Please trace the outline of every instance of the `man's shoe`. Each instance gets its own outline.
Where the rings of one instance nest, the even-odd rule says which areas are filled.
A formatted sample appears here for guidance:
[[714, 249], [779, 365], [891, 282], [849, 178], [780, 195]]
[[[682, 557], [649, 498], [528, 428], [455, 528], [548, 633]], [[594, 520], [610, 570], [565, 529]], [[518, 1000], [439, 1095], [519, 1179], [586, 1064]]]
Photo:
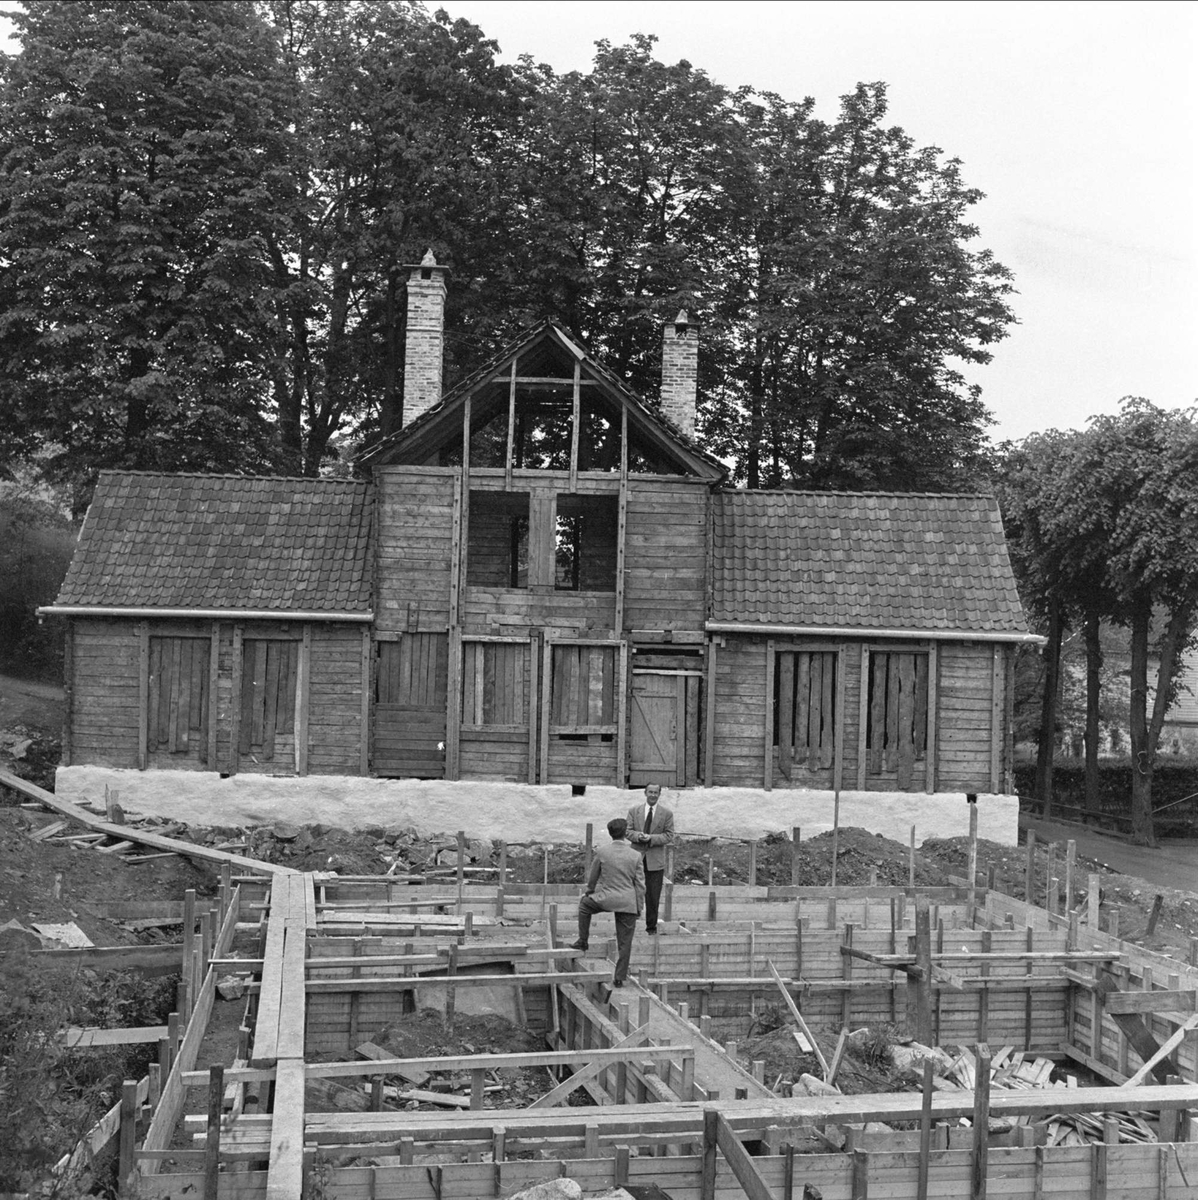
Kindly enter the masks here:
[[648, 935], [656, 935], [658, 932], [657, 926], [653, 928], [646, 928], [645, 932]]
[[578, 940], [571, 944], [569, 948], [579, 950], [584, 952], [588, 950], [588, 944]]
[[612, 988], [623, 988], [625, 980], [614, 980], [612, 984]]

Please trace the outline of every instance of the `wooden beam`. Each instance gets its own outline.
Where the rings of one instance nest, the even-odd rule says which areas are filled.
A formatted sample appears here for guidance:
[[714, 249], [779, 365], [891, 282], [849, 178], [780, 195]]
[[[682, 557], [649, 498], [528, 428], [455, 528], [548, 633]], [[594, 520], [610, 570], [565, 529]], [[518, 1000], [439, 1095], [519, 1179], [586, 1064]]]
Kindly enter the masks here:
[[[617, 681], [617, 713], [615, 787], [623, 788], [626, 784], [628, 757], [627, 735], [629, 664], [628, 646], [626, 642], [621, 642], [616, 655]], [[682, 738], [680, 733], [678, 740], [681, 745]]]
[[505, 461], [505, 489], [510, 491], [512, 487], [512, 477], [514, 453], [514, 444], [516, 417], [516, 404], [518, 355], [512, 359], [510, 374], [508, 414]]
[[[528, 642], [529, 673], [527, 709], [528, 729], [528, 783], [536, 785], [538, 777], [538, 712], [540, 696], [540, 644], [536, 635], [530, 635]], [[500, 888], [506, 885], [506, 880], [501, 875]]]
[[223, 863], [260, 874], [295, 874], [294, 869], [245, 857], [148, 832], [129, 825], [117, 825], [97, 817], [41, 788], [0, 769], [0, 783], [24, 794], [52, 810], [77, 822], [98, 833], [117, 838], [122, 838], [157, 849], [175, 853], [188, 858]]
[[138, 655], [139, 668], [138, 679], [138, 769], [146, 770], [148, 761], [148, 701], [149, 679], [149, 645], [148, 622], [143, 620], [137, 623]]
[[1003, 714], [1004, 710], [1003, 695], [1004, 676], [1003, 665], [1003, 646], [996, 643], [992, 649], [991, 696], [990, 793], [997, 793], [1001, 790], [1003, 735]]
[[549, 783], [549, 729], [553, 680], [552, 665], [552, 655], [553, 643], [546, 630], [543, 648], [543, 661], [541, 707], [540, 752], [540, 785]]
[[[1167, 1083], [1170, 1076], [1176, 1073], [1177, 1067], [1166, 1055], [1141, 1017], [1133, 1013], [1128, 1014], [1111, 1012], [1111, 1016], [1131, 1046], [1146, 1064], [1151, 1064], [1151, 1070], [1161, 1084]], [[1105, 1004], [1106, 998], [1119, 990], [1111, 972], [1103, 969], [1099, 974], [1096, 987]]]
[[236, 774], [239, 766], [240, 752], [240, 735], [243, 679], [244, 631], [242, 623], [234, 623], [232, 632], [230, 719], [230, 743], [226, 772], [230, 775]]
[[868, 645], [862, 644], [860, 648], [860, 677], [858, 715], [858, 735], [857, 790], [864, 790], [866, 782], [867, 760], [867, 742], [869, 703], [869, 673], [870, 651]]
[[305, 776], [308, 772], [308, 745], [312, 638], [312, 625], [308, 622], [304, 622], [302, 632], [297, 669], [297, 694], [295, 700], [294, 728], [296, 770], [298, 775]]
[[1198, 1013], [1198, 990], [1153, 990], [1149, 991], [1118, 991], [1106, 993], [1103, 999], [1103, 1006], [1112, 1016], [1117, 1013]]
[[714, 751], [716, 720], [717, 661], [718, 643], [714, 638], [707, 643], [706, 654], [707, 659], [705, 677], [706, 700], [704, 718], [705, 725], [704, 744], [704, 765], [703, 784], [707, 787], [713, 787], [714, 763]]
[[581, 372], [581, 363], [576, 359], [574, 365], [572, 400], [571, 438], [569, 468], [569, 489], [571, 493], [576, 493], [577, 489], [579, 446], [581, 418], [580, 388]]
[[[611, 1065], [610, 1056], [593, 1058], [568, 1078], [525, 1107], [532, 1108], [550, 1108], [562, 1102], [586, 1082], [593, 1079]], [[611, 1049], [620, 1051], [641, 1047], [649, 1038], [648, 1025], [636, 1029], [618, 1041]]]
[[280, 1061], [274, 1093], [275, 1107], [271, 1120], [270, 1151], [266, 1190], [266, 1200], [294, 1200], [302, 1194], [303, 1177], [305, 1096], [304, 1079], [304, 1064], [302, 1058]]
[[373, 658], [370, 626], [363, 625], [361, 633], [360, 673], [361, 687], [360, 720], [359, 770], [362, 776], [369, 776], [370, 768], [371, 725], [373, 682]]
[[459, 624], [459, 605], [461, 592], [463, 519], [464, 500], [463, 495], [465, 475], [464, 471], [459, 474], [454, 487], [451, 526], [450, 569], [450, 593], [448, 599], [448, 624], [451, 629]]
[[937, 787], [938, 767], [937, 759], [938, 753], [938, 658], [939, 654], [937, 642], [933, 641], [928, 644], [927, 744], [925, 755], [925, 762], [927, 778], [926, 789], [927, 793], [934, 793]]
[[767, 958], [767, 965], [775, 982], [785, 1001], [795, 1022], [799, 1027], [811, 1045], [818, 1060], [825, 1078], [829, 1071], [829, 1066], [817, 1042], [806, 1023], [780, 975], [771, 960]]
[[627, 512], [628, 501], [627, 478], [621, 477], [618, 500], [618, 515], [616, 561], [614, 633], [618, 636], [623, 636], [625, 620]]
[[217, 756], [219, 709], [218, 697], [219, 685], [220, 622], [214, 620], [211, 625], [210, 639], [207, 730], [207, 767], [209, 771], [219, 771]]
[[765, 676], [765, 701], [763, 774], [764, 788], [771, 791], [773, 783], [773, 735], [774, 713], [774, 666], [775, 652], [773, 639], [768, 639], [766, 645]]
[[774, 1200], [774, 1194], [764, 1182], [753, 1161], [722, 1112], [715, 1110], [715, 1128], [718, 1148], [723, 1154], [740, 1186], [748, 1200]]
[[1124, 1087], [1132, 1087], [1141, 1085], [1144, 1079], [1178, 1047], [1191, 1030], [1198, 1026], [1198, 1014], [1191, 1017], [1178, 1028], [1171, 1037], [1164, 1042], [1153, 1056], [1144, 1062], [1136, 1072], [1125, 1081]]

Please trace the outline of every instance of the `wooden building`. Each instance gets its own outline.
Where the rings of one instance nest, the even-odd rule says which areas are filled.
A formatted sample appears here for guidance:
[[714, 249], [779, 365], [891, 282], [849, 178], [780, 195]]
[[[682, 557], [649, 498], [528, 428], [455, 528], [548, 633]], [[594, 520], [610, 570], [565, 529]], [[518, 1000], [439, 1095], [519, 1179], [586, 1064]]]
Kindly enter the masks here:
[[409, 280], [408, 425], [363, 456], [364, 481], [104, 474], [54, 613], [69, 618], [67, 764], [237, 772], [351, 774], [545, 783], [988, 792], [1008, 791], [1012, 647], [1029, 639], [991, 497], [728, 491], [723, 466], [693, 440], [699, 330], [683, 314], [663, 332], [663, 393], [657, 405], [643, 403], [559, 326], [542, 324], [443, 397], [440, 388], [443, 270], [427, 258]]

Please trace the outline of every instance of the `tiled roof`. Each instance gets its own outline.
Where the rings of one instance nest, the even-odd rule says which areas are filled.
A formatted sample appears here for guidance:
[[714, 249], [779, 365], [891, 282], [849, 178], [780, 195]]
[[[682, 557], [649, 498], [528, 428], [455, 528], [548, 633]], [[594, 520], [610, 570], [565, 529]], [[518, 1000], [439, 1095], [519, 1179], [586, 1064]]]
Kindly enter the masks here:
[[105, 472], [101, 476], [57, 604], [139, 608], [268, 610], [366, 614], [371, 610], [369, 543], [371, 508], [368, 483], [325, 479]]
[[953, 631], [1023, 634], [1027, 629], [1011, 569], [996, 500], [972, 495], [778, 492], [728, 492], [714, 496], [714, 560], [713, 621], [855, 629]]

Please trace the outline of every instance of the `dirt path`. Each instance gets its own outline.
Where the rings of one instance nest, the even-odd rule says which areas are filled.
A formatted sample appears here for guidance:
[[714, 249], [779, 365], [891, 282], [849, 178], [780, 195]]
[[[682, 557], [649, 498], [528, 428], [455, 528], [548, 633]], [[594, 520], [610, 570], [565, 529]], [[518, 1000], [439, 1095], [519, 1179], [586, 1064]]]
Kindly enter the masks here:
[[1198, 894], [1198, 840], [1171, 840], [1153, 848], [1133, 845], [1121, 839], [1102, 834], [1083, 826], [1060, 822], [1051, 822], [1021, 814], [1020, 827], [1034, 831], [1038, 840], [1055, 842], [1062, 846], [1069, 840], [1075, 840], [1078, 854], [1098, 861], [1119, 873], [1136, 877], [1150, 883], [1187, 892]]

